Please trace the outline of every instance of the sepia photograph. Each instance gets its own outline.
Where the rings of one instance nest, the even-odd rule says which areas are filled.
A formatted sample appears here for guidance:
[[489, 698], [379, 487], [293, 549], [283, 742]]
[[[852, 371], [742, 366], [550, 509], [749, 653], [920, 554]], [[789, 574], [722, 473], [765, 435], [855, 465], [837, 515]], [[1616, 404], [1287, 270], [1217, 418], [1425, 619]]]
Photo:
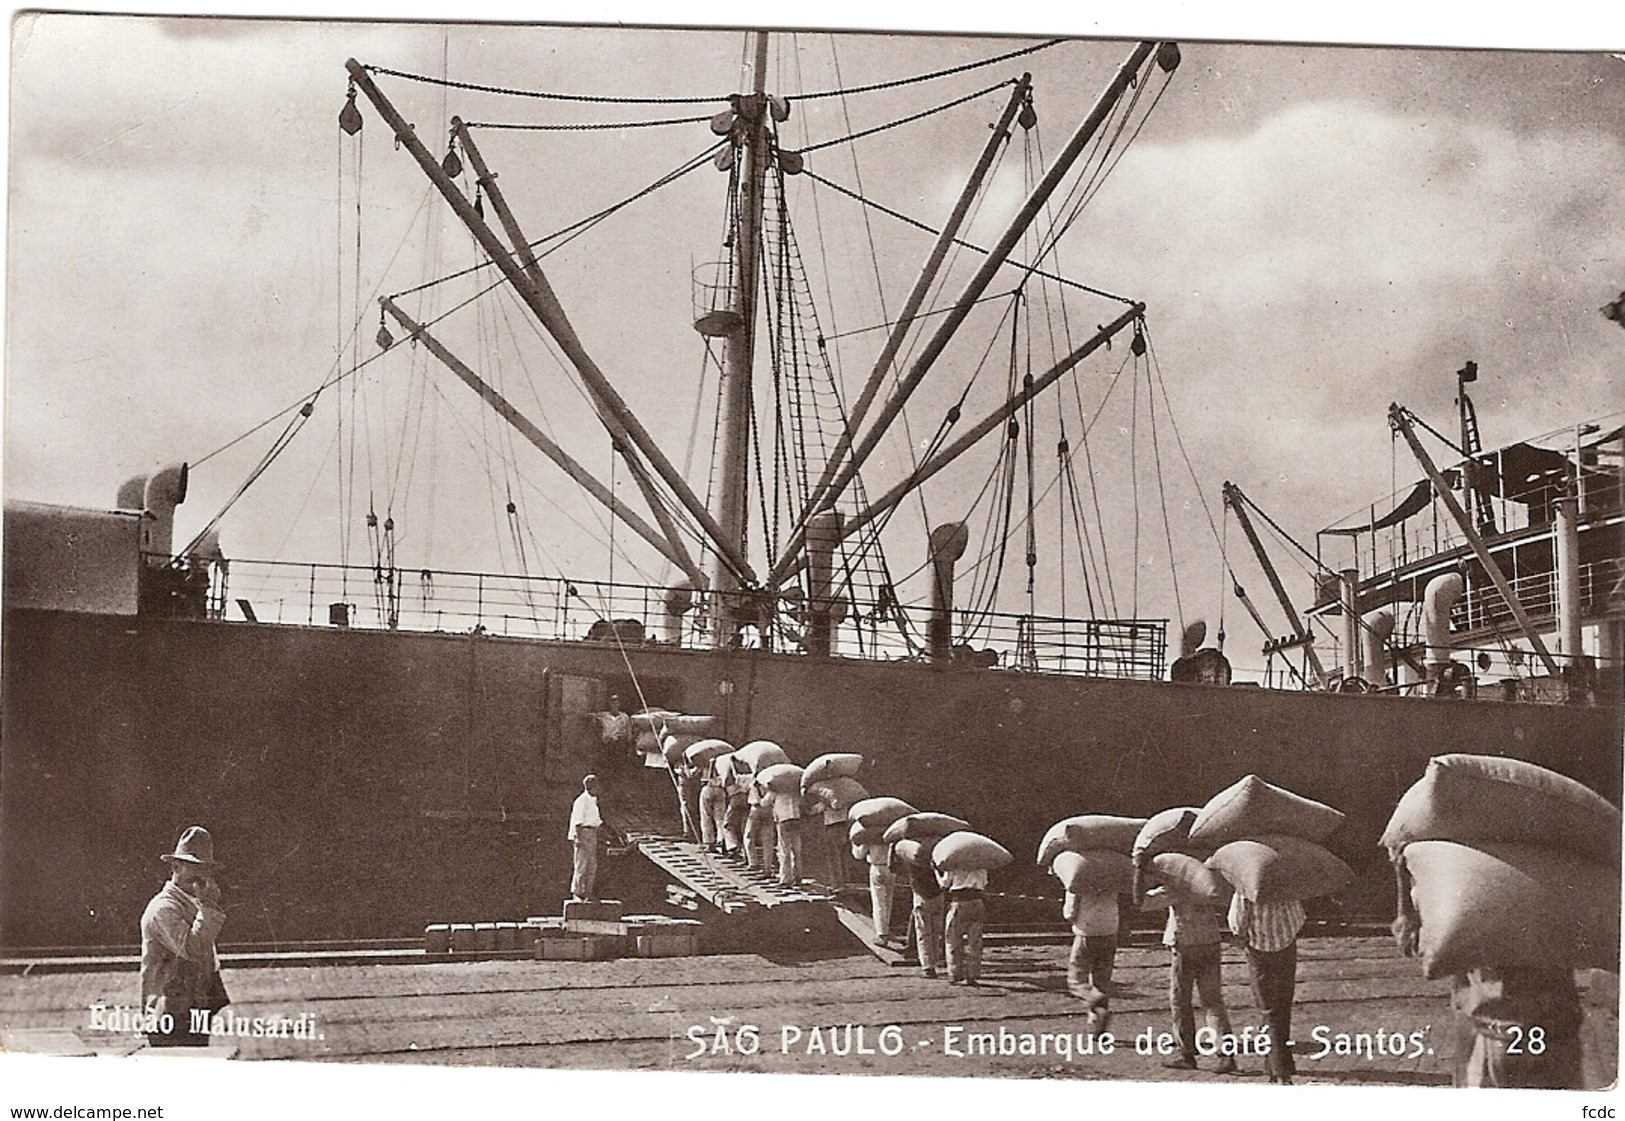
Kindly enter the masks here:
[[851, 1099], [898, 1110], [1093, 1108], [1389, 1110], [1484, 1088], [1472, 1108], [1617, 1108], [1625, 657], [1625, 26], [1554, 36], [1329, 35], [1163, 14], [1127, 19], [782, 12], [457, 13], [12, 13], [8, 88], [0, 745], [0, 1085], [8, 1116], [139, 1118], [312, 1107], [359, 1093], [405, 1117], [596, 1096], [616, 1110], [709, 1115], [720, 1092], [817, 1113]]

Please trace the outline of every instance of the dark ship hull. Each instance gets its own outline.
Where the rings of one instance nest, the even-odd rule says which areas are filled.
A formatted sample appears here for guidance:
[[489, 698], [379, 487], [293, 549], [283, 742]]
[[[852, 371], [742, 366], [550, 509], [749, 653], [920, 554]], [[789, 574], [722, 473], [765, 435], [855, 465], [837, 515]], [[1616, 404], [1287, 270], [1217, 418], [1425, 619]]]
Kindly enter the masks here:
[[225, 859], [233, 943], [413, 937], [426, 922], [534, 914], [555, 907], [568, 888], [567, 808], [586, 769], [608, 771], [613, 785], [676, 805], [666, 772], [641, 768], [623, 749], [606, 752], [595, 717], [611, 695], [634, 696], [633, 674], [648, 705], [717, 716], [728, 739], [777, 738], [801, 761], [831, 749], [863, 752], [867, 787], [968, 818], [1019, 856], [997, 888], [1055, 895], [1027, 859], [1052, 821], [1083, 811], [1139, 814], [1199, 801], [1249, 771], [1345, 810], [1350, 819], [1332, 844], [1360, 873], [1343, 912], [1384, 919], [1392, 891], [1375, 841], [1396, 800], [1434, 754], [1457, 751], [1517, 755], [1571, 775], [1618, 802], [1621, 773], [1621, 708], [1269, 691], [1250, 687], [1084, 678], [968, 667], [492, 637], [265, 625], [9, 608], [4, 617], [4, 718], [0, 770], [0, 939], [6, 947], [129, 945], [161, 869], [156, 857], [186, 823], [207, 822]]

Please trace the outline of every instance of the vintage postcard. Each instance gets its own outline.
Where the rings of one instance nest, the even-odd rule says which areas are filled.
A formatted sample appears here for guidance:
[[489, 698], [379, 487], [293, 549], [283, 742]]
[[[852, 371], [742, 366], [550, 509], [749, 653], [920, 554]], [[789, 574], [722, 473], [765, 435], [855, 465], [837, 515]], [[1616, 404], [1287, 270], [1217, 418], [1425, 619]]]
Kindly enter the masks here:
[[1599, 1117], [1617, 1080], [1625, 586], [1625, 55], [1573, 44], [1351, 45], [1178, 34], [1178, 27], [930, 29], [708, 18], [705, 26], [18, 12], [11, 25], [5, 404], [3, 712], [0, 716], [0, 1048], [11, 1117], [189, 1117], [210, 1102], [375, 1094], [409, 1117], [435, 1101], [538, 1100], [576, 1085], [660, 1110], [725, 1086], [816, 1101], [836, 1084], [714, 1077], [865, 1074], [891, 1107], [1070, 1108], [1076, 1082], [1122, 1106], [1140, 1100], [1361, 1108], [1385, 1089], [1528, 1088]]

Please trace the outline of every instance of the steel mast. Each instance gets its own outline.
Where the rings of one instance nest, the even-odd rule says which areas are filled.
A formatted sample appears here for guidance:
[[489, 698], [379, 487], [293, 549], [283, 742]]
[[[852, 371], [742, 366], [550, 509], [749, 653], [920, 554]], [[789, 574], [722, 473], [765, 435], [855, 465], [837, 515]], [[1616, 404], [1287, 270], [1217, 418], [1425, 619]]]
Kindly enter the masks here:
[[[721, 398], [720, 480], [713, 514], [729, 550], [742, 557], [748, 556], [746, 537], [748, 525], [748, 472], [763, 199], [768, 152], [766, 80], [767, 32], [758, 30], [754, 35], [752, 92], [735, 98], [735, 135], [739, 137], [739, 196], [735, 231], [738, 267], [734, 270], [731, 308], [739, 317], [739, 325], [725, 339], [724, 376]], [[719, 557], [713, 568], [711, 612], [714, 645], [731, 646], [740, 623], [751, 616], [738, 572]]]

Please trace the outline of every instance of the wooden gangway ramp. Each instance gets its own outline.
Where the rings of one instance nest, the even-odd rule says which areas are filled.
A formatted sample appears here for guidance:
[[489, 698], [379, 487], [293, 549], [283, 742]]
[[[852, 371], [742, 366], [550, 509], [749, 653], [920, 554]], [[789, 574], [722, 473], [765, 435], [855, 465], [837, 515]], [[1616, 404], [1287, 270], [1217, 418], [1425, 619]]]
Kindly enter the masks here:
[[670, 899], [690, 905], [705, 925], [702, 945], [717, 952], [749, 948], [759, 952], [788, 954], [825, 952], [838, 948], [860, 949], [836, 914], [834, 891], [807, 879], [791, 887], [778, 883], [777, 869], [757, 870], [704, 849], [699, 843], [639, 829], [636, 825], [623, 824], [620, 830], [630, 848], [667, 878]]

